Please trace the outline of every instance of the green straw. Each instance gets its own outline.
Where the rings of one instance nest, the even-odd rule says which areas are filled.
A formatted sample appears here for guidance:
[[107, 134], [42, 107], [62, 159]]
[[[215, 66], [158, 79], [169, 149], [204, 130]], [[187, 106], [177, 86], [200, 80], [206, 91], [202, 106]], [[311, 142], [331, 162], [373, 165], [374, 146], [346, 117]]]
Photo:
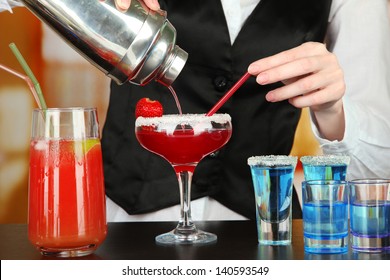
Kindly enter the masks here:
[[47, 107], [42, 91], [38, 82], [32, 71], [25, 60], [15, 44], [12, 42], [9, 46], [19, 62], [25, 72], [32, 82], [36, 91], [37, 92], [40, 104], [40, 108], [45, 109], [47, 109]]

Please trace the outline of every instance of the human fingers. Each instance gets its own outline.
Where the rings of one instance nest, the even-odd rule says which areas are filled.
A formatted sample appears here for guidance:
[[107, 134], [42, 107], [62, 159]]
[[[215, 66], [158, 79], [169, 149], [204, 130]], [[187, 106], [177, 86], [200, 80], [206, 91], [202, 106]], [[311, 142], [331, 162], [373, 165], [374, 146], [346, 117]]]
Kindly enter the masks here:
[[[132, 0], [115, 0], [115, 5], [117, 9], [118, 10], [123, 12], [128, 11], [126, 10], [130, 7], [131, 1]], [[99, 2], [104, 2], [107, 0], [99, 0]]]
[[156, 11], [160, 9], [160, 5], [158, 1], [159, 0], [143, 0], [148, 7], [153, 10]]
[[337, 110], [338, 106], [337, 104], [342, 104], [341, 100], [344, 94], [345, 89], [343, 85], [337, 84], [332, 84], [328, 86], [321, 89], [316, 90], [307, 94], [292, 97], [288, 99], [290, 104], [297, 108], [301, 108], [310, 107], [312, 111], [317, 112], [322, 111], [326, 111]]
[[343, 72], [340, 68], [334, 71], [324, 71], [303, 77], [285, 86], [283, 86], [267, 93], [265, 98], [270, 102], [276, 102], [284, 100], [288, 100], [292, 105], [298, 108], [310, 107], [312, 111], [317, 111], [328, 112], [337, 111], [340, 106], [336, 106], [341, 100], [345, 93], [346, 88], [344, 78]]
[[324, 44], [313, 42], [308, 42], [299, 46], [262, 59], [256, 61], [250, 64], [248, 68], [248, 72], [253, 75], [257, 75], [267, 70], [302, 58], [319, 55], [328, 52]]
[[131, 1], [132, 0], [115, 0], [116, 8], [121, 11], [125, 11], [130, 7]]
[[342, 97], [345, 91], [345, 86], [343, 72], [340, 67], [336, 56], [328, 51], [323, 44], [317, 43], [306, 43], [298, 47], [258, 61], [253, 64], [262, 67], [256, 78], [258, 83], [263, 85], [278, 82], [282, 82], [286, 85], [267, 93], [266, 99], [271, 102], [276, 102], [284, 100], [289, 100], [294, 106], [301, 107], [306, 107], [317, 106], [317, 108], [326, 107], [326, 103], [337, 101]]
[[318, 72], [326, 68], [337, 68], [333, 63], [334, 63], [329, 56], [334, 56], [332, 55], [323, 55], [321, 56], [311, 56], [297, 59], [274, 67], [269, 69], [262, 72], [257, 75], [256, 80], [259, 84], [264, 85], [273, 83], [281, 81], [287, 81], [304, 76], [309, 74]]
[[335, 69], [339, 67], [336, 56], [328, 51], [322, 44], [314, 43], [315, 44], [306, 45], [293, 49], [265, 59], [264, 64], [260, 63], [261, 67], [263, 68], [257, 75], [256, 80], [258, 83], [263, 85], [292, 79], [320, 71], [323, 69]]
[[278, 88], [267, 93], [266, 99], [271, 102], [275, 102], [292, 98], [298, 96], [311, 94], [311, 93], [320, 91], [322, 89], [329, 87], [333, 85], [337, 85], [340, 90], [334, 93], [334, 98], [338, 99], [340, 94], [343, 94], [345, 85], [344, 84], [344, 79], [343, 72], [340, 67], [333, 69], [327, 69], [322, 71], [314, 72], [313, 73], [292, 79], [286, 80], [288, 81], [286, 85]]
[[[130, 7], [131, 1], [132, 0], [115, 0], [116, 8], [121, 11], [125, 11]], [[143, 0], [143, 1], [148, 8], [155, 11], [160, 9], [160, 6], [158, 1], [156, 0]], [[103, 0], [99, 0], [101, 1]]]

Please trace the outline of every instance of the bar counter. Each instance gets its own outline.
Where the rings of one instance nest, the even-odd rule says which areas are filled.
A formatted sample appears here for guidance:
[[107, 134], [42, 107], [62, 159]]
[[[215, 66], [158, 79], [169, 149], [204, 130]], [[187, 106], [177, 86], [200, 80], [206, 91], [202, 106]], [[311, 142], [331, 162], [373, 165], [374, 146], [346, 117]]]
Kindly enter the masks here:
[[[379, 254], [359, 253], [350, 251], [344, 254], [324, 255], [310, 254], [304, 253], [303, 242], [302, 220], [293, 220], [293, 237], [291, 246], [262, 246], [257, 243], [256, 223], [252, 221], [218, 221], [196, 222], [197, 228], [217, 234], [218, 238], [217, 243], [200, 246], [165, 246], [157, 245], [154, 240], [156, 235], [172, 230], [176, 226], [177, 222], [143, 222], [109, 223], [107, 238], [94, 254], [76, 259], [99, 260], [215, 260], [323, 260], [390, 260], [390, 252]], [[0, 229], [0, 260], [22, 260], [53, 259], [53, 258], [44, 257], [29, 243], [26, 224], [1, 224]]]

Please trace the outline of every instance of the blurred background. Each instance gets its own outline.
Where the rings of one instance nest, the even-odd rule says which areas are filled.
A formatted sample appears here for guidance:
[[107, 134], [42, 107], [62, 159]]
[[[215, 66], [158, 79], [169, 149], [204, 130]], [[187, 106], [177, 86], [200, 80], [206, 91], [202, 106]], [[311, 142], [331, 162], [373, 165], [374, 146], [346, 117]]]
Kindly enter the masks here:
[[[0, 13], [0, 63], [20, 73], [25, 74], [19, 63], [9, 47], [10, 43], [14, 42], [26, 60], [40, 84], [46, 100], [48, 107], [63, 107], [82, 106], [97, 107], [100, 125], [100, 129], [104, 124], [109, 95], [109, 80], [103, 73], [96, 69], [69, 47], [54, 33], [50, 30], [25, 8], [15, 8], [13, 14], [5, 12]], [[27, 215], [28, 173], [29, 157], [29, 141], [32, 110], [37, 106], [25, 81], [5, 71], [0, 68], [0, 223], [27, 223]]]
[[[23, 74], [25, 74], [9, 47], [10, 43], [14, 42], [23, 55], [38, 80], [44, 94], [48, 107], [61, 107], [82, 106], [97, 107], [101, 129], [103, 127], [109, 98], [109, 80], [103, 73], [96, 69], [68, 46], [25, 8], [15, 8], [13, 14], [6, 12], [0, 13], [0, 63]], [[31, 113], [37, 106], [25, 81], [5, 71], [0, 68], [0, 223], [27, 223], [28, 174]], [[304, 110], [298, 128], [293, 149], [290, 154], [299, 156], [320, 153], [320, 149], [311, 132], [307, 109]], [[298, 166], [295, 178], [298, 185], [302, 179], [302, 172], [300, 166]]]

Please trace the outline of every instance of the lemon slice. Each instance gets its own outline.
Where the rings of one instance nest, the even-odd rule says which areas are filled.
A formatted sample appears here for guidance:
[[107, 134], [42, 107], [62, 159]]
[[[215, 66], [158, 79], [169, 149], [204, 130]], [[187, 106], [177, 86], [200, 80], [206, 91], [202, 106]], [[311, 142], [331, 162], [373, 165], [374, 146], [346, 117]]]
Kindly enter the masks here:
[[84, 142], [83, 148], [84, 154], [86, 154], [96, 145], [100, 145], [100, 140], [98, 139], [88, 139], [82, 142]]
[[74, 151], [77, 157], [80, 158], [85, 156], [94, 146], [99, 145], [100, 145], [100, 140], [96, 138], [93, 139], [77, 140], [74, 141]]

